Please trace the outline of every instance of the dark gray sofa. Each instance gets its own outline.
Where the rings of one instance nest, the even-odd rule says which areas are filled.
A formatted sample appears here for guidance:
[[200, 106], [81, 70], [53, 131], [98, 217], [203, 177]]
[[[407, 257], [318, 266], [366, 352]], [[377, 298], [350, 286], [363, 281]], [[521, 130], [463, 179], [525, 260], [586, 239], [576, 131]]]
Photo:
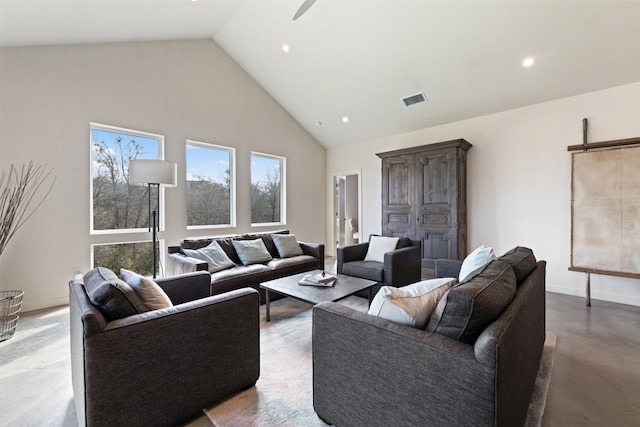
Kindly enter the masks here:
[[[289, 234], [289, 230], [280, 230], [272, 232], [240, 234], [196, 239], [183, 239], [178, 246], [168, 246], [168, 275], [174, 275], [197, 271], [207, 271], [207, 263], [185, 255], [182, 249], [199, 249], [207, 246], [215, 239], [235, 265], [231, 268], [216, 272], [211, 274], [210, 294], [214, 295], [245, 287], [251, 287], [259, 291], [261, 303], [265, 303], [265, 291], [258, 286], [263, 282], [317, 269], [324, 270], [325, 262], [325, 251], [324, 244], [299, 242], [303, 255], [285, 258], [281, 258], [271, 236], [275, 234]], [[265, 263], [247, 265], [243, 265], [232, 243], [233, 240], [250, 240], [252, 239], [262, 239], [266, 247], [273, 259]], [[283, 298], [278, 295], [273, 295], [273, 299]]]
[[[535, 261], [534, 257], [528, 268], [517, 265], [510, 274], [518, 284], [513, 298], [501, 314], [480, 332], [478, 338], [469, 343], [442, 334], [396, 324], [384, 319], [366, 314], [337, 303], [321, 303], [313, 308], [313, 402], [315, 411], [321, 419], [338, 427], [379, 426], [523, 426], [539, 365], [545, 337], [545, 261]], [[437, 260], [435, 269], [454, 278], [461, 261]], [[482, 272], [491, 270], [491, 262]]]
[[175, 277], [155, 279], [176, 306], [144, 312], [108, 322], [101, 311], [91, 303], [82, 280], [72, 280], [69, 286], [72, 381], [78, 422], [80, 426], [170, 426], [180, 425], [202, 414], [202, 409], [235, 393], [254, 385], [260, 375], [259, 311], [259, 295], [254, 289], [243, 289], [209, 297], [210, 280], [207, 272], [198, 272]]

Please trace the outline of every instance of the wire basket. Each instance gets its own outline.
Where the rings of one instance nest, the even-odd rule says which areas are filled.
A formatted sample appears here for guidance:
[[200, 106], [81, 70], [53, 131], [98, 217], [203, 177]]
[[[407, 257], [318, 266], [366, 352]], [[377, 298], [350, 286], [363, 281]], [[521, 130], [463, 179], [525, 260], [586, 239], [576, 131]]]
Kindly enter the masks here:
[[23, 291], [15, 290], [11, 290], [9, 291], [0, 291], [0, 342], [11, 338], [14, 334], [19, 316], [24, 293]]

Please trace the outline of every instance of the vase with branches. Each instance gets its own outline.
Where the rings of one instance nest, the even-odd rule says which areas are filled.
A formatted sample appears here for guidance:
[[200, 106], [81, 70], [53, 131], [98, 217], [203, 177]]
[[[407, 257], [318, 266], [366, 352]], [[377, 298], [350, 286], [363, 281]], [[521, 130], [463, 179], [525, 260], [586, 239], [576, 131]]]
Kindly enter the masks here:
[[[0, 179], [0, 255], [3, 253], [8, 243], [15, 234], [42, 204], [51, 191], [55, 182], [55, 176], [50, 184], [46, 185], [51, 175], [53, 170], [44, 165], [35, 166], [32, 161], [18, 169], [12, 165], [8, 174], [2, 172]], [[0, 290], [0, 342], [12, 337], [16, 328], [24, 291], [12, 290], [6, 291]]]
[[3, 172], [0, 178], [0, 255], [3, 253], [8, 243], [14, 235], [35, 212], [42, 204], [51, 191], [55, 182], [55, 176], [47, 186], [53, 170], [45, 165], [34, 165], [33, 160], [19, 169], [12, 165], [8, 174]]

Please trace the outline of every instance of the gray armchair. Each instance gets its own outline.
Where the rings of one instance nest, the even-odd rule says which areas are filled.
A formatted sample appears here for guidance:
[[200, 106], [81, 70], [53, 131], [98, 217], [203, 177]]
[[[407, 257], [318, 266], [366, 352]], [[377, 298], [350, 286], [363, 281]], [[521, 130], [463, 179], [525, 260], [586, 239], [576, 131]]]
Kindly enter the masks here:
[[198, 272], [156, 280], [175, 305], [164, 309], [149, 311], [110, 321], [91, 303], [82, 281], [74, 280], [69, 285], [72, 380], [79, 426], [175, 426], [201, 415], [202, 409], [234, 393], [253, 386], [259, 377], [260, 367], [259, 338], [259, 295], [256, 290], [246, 288], [210, 297], [210, 275], [206, 272]]
[[[401, 238], [395, 250], [385, 253], [384, 262], [364, 261], [369, 247], [369, 242], [360, 243], [337, 248], [337, 273], [372, 280], [378, 282], [372, 289], [371, 295], [375, 295], [382, 286], [388, 286], [401, 287], [421, 280], [421, 242], [407, 238]], [[368, 292], [361, 292], [356, 295], [367, 297]]]

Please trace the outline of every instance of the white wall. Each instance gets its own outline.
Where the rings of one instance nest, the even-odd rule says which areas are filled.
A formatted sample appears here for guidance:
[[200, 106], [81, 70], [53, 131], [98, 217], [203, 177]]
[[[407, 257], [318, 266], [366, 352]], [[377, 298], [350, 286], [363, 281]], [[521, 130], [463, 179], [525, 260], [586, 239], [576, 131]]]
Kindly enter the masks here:
[[[531, 247], [538, 258], [547, 261], [547, 290], [575, 295], [584, 295], [585, 274], [567, 271], [570, 264], [570, 181], [571, 177], [569, 145], [582, 144], [582, 118], [589, 119], [588, 142], [640, 137], [640, 82], [632, 84], [508, 111], [349, 146], [327, 150], [327, 180], [337, 171], [361, 168], [363, 184], [363, 223], [360, 228], [364, 240], [370, 233], [381, 233], [381, 163], [376, 153], [460, 138], [464, 138], [473, 145], [468, 154], [468, 245], [470, 250], [482, 244], [493, 246], [498, 255], [517, 245]], [[640, 280], [592, 275], [592, 298], [636, 305], [640, 305]], [[331, 233], [330, 215], [326, 232]]]
[[[79, 270], [86, 272], [90, 267], [90, 244], [118, 241], [120, 237], [93, 236], [89, 235], [89, 210], [90, 160], [89, 123], [94, 122], [165, 135], [165, 158], [178, 164], [179, 187], [166, 190], [166, 231], [160, 235], [168, 245], [188, 236], [260, 231], [250, 226], [250, 179], [249, 158], [251, 150], [287, 157], [287, 225], [268, 229], [289, 228], [301, 240], [325, 243], [326, 201], [315, 195], [324, 194], [325, 150], [212, 40], [11, 48], [0, 50], [0, 146], [2, 171], [13, 163], [20, 164], [33, 160], [54, 167], [57, 180], [53, 191], [44, 204], [9, 244], [1, 259], [0, 290], [20, 289], [25, 291], [24, 311], [67, 303], [67, 283]], [[238, 221], [236, 228], [188, 232], [186, 228], [185, 149], [186, 138], [236, 147]], [[149, 240], [149, 232], [125, 236], [132, 239]]]

